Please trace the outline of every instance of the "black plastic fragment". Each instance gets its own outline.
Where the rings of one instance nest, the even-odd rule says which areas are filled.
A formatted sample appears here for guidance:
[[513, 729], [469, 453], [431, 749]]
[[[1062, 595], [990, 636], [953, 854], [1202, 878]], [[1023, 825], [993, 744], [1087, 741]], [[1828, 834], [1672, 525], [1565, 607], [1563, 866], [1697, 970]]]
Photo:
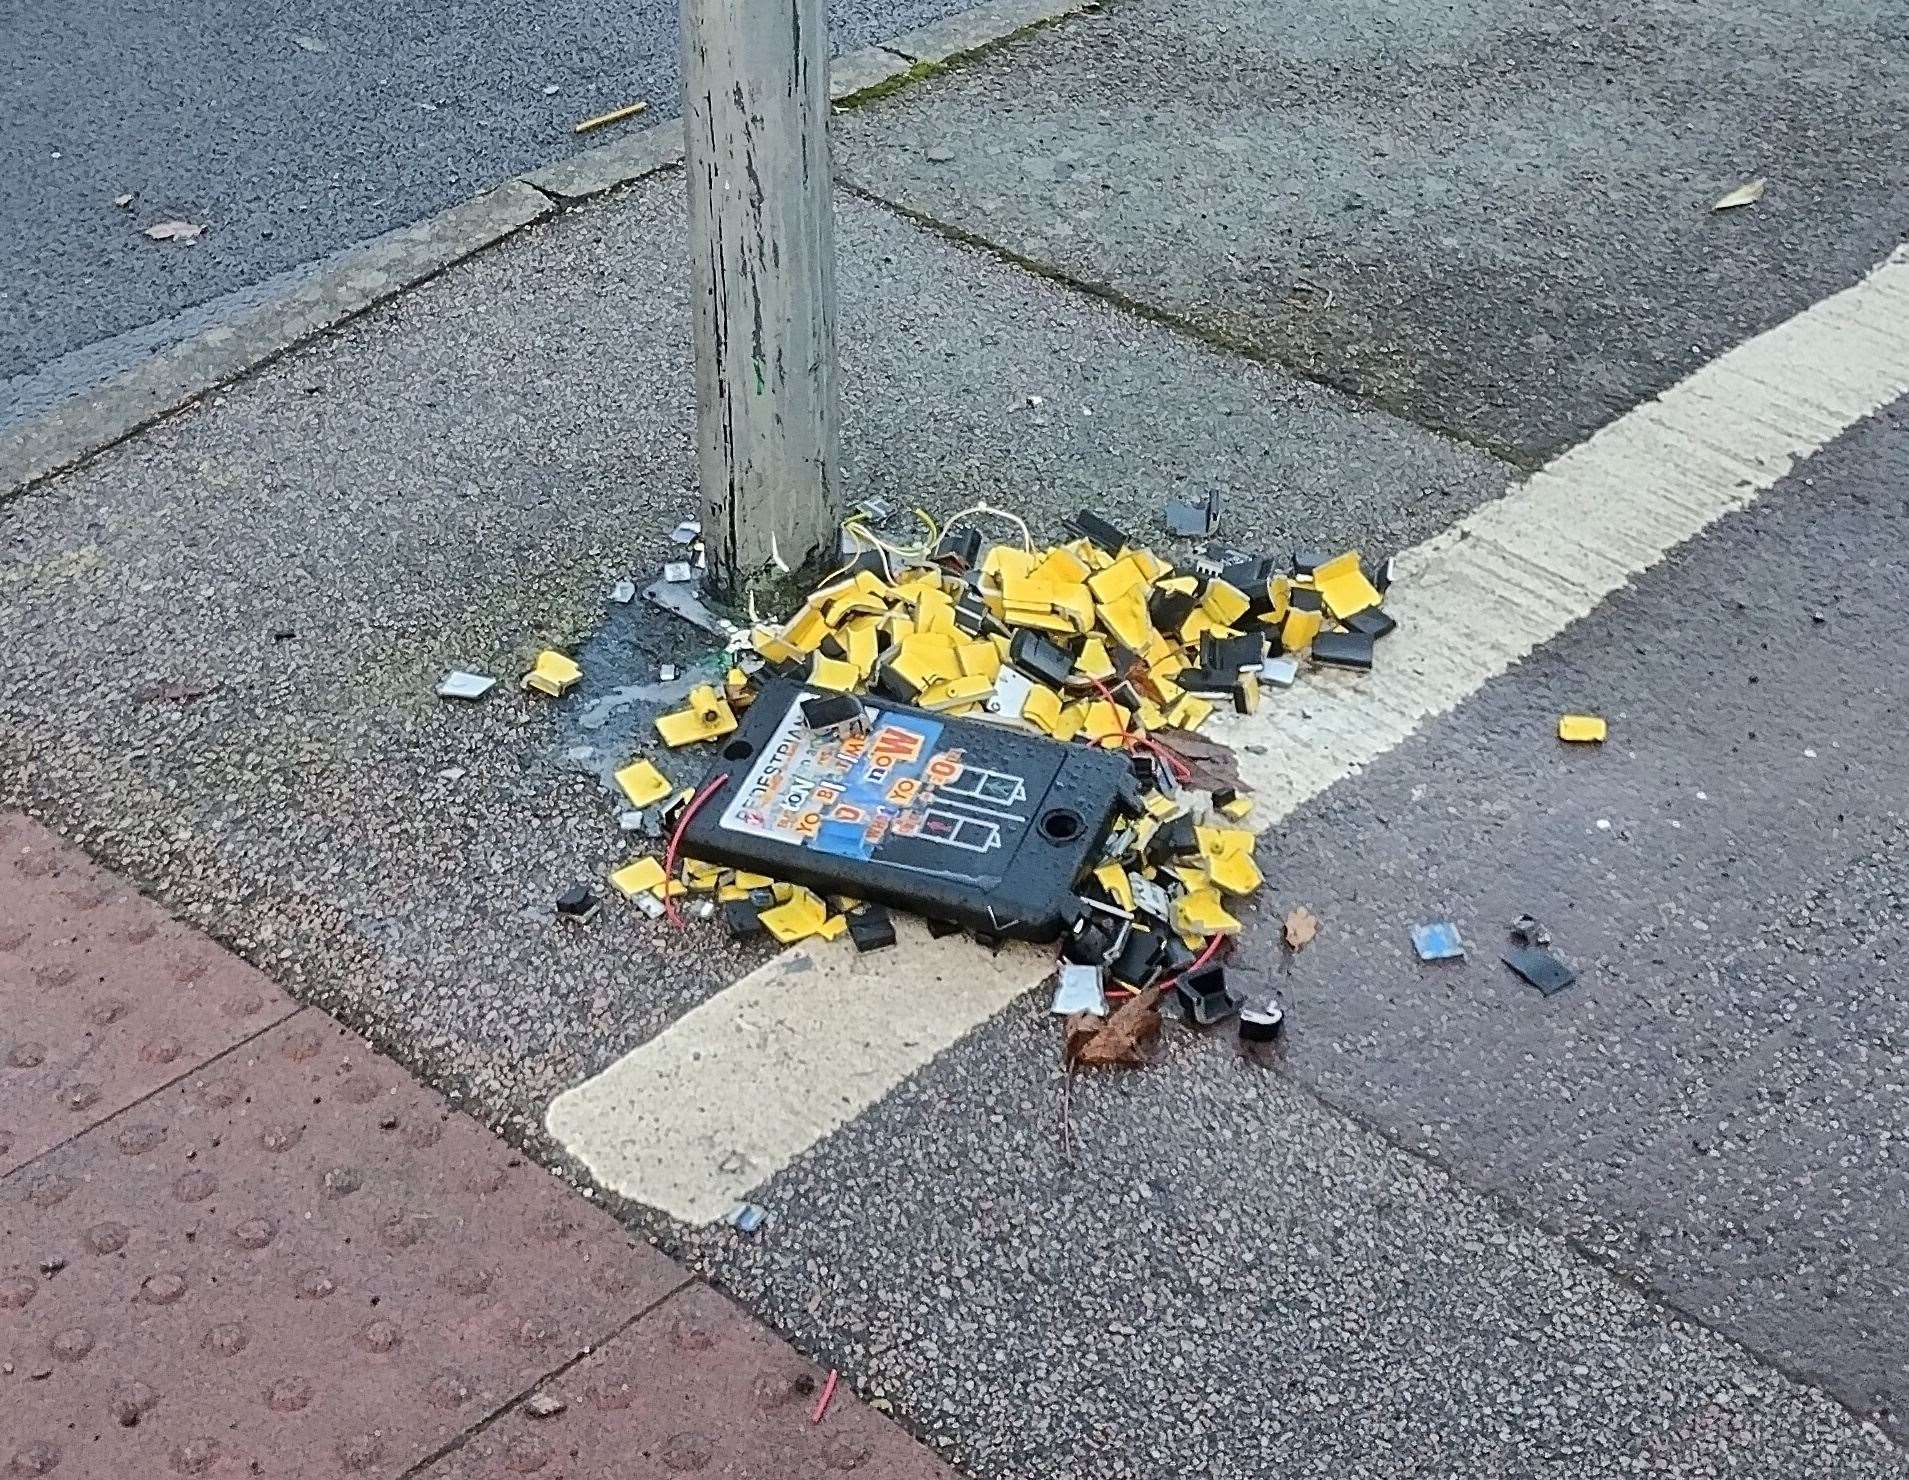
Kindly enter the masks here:
[[858, 952], [866, 952], [894, 946], [897, 938], [892, 918], [887, 909], [878, 905], [865, 905], [848, 915], [848, 932]]
[[1398, 622], [1380, 608], [1372, 607], [1356, 613], [1344, 620], [1345, 627], [1352, 632], [1376, 640], [1387, 636], [1397, 628]]
[[1372, 670], [1374, 659], [1374, 641], [1372, 637], [1353, 632], [1321, 631], [1314, 639], [1311, 650], [1314, 661], [1324, 665], [1364, 671]]
[[1089, 510], [1081, 510], [1065, 521], [1066, 527], [1079, 536], [1088, 540], [1109, 554], [1117, 554], [1132, 543], [1127, 534], [1102, 516]]
[[808, 698], [800, 705], [804, 722], [811, 731], [825, 733], [853, 729], [865, 723], [865, 713], [860, 700], [850, 694], [827, 694]]
[[1289, 606], [1291, 610], [1305, 612], [1323, 612], [1323, 596], [1316, 587], [1306, 586], [1293, 588], [1290, 593]]
[[587, 884], [575, 883], [561, 891], [555, 901], [556, 912], [560, 918], [579, 923], [586, 921], [595, 914], [601, 902]]
[[1161, 938], [1145, 930], [1136, 928], [1129, 931], [1123, 945], [1108, 966], [1109, 973], [1117, 982], [1137, 988], [1146, 986], [1155, 974]]
[[1572, 985], [1577, 979], [1577, 974], [1551, 951], [1533, 946], [1516, 946], [1504, 952], [1501, 959], [1515, 972], [1544, 995], [1550, 996]]
[[1285, 1016], [1283, 1009], [1277, 1001], [1271, 1000], [1264, 1003], [1243, 1009], [1239, 1016], [1239, 1035], [1242, 1043], [1265, 1044], [1275, 1042], [1283, 1035]]
[[1209, 635], [1202, 639], [1201, 665], [1209, 671], [1234, 675], [1249, 669], [1257, 669], [1266, 657], [1266, 640], [1261, 632], [1245, 632], [1236, 636], [1223, 638]]
[[928, 917], [926, 922], [931, 938], [938, 939], [961, 933], [964, 927], [957, 923], [939, 919]]
[[957, 573], [963, 573], [976, 567], [980, 562], [982, 546], [981, 531], [970, 526], [944, 533], [931, 557], [934, 563]]
[[1067, 651], [1032, 629], [1024, 628], [1015, 633], [1010, 646], [1009, 661], [1014, 667], [1028, 676], [1057, 689], [1065, 684], [1074, 667], [1073, 658]]
[[1216, 961], [1182, 974], [1177, 980], [1175, 989], [1192, 1021], [1201, 1026], [1211, 1026], [1234, 1015], [1237, 1008], [1226, 988], [1224, 965]]
[[1149, 619], [1159, 632], [1176, 632], [1199, 605], [1199, 598], [1196, 592], [1156, 588], [1148, 601]]
[[761, 910], [751, 898], [725, 902], [722, 907], [722, 920], [729, 933], [738, 940], [749, 940], [763, 935], [766, 929], [761, 920]]
[[1297, 575], [1311, 575], [1318, 567], [1327, 563], [1334, 557], [1326, 551], [1300, 548], [1293, 551], [1291, 561], [1292, 574]]

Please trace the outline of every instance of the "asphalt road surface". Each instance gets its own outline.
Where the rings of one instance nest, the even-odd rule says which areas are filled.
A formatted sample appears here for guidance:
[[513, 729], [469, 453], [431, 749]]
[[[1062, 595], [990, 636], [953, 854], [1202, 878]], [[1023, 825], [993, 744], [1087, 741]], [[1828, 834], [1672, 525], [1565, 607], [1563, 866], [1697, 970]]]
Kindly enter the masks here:
[[[8, 203], [9, 268], [0, 278], [0, 424], [31, 413], [247, 298], [247, 291], [387, 230], [407, 225], [507, 178], [603, 140], [573, 135], [573, 123], [644, 98], [658, 117], [678, 110], [677, 8], [667, 0], [644, 0], [608, 7], [563, 0], [554, 5], [426, 3], [392, 7], [366, 3], [249, 5], [230, 0], [108, 0], [80, 7], [8, 0], [0, 6], [0, 199]], [[853, 49], [964, 8], [963, 0], [834, 0], [829, 9], [837, 48]], [[190, 248], [145, 239], [142, 228], [172, 218], [207, 227]]]

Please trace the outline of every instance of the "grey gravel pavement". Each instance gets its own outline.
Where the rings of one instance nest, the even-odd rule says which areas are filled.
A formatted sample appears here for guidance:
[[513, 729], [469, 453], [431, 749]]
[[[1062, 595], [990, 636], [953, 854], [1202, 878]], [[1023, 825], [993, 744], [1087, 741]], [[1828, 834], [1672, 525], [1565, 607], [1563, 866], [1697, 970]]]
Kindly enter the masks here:
[[[1896, 244], [1909, 213], [1909, 9], [1860, 1], [1726, 0], [1558, 5], [1512, 0], [1443, 5], [1375, 0], [1304, 12], [1245, 0], [1117, 0], [1101, 11], [840, 122], [845, 172], [878, 194], [1084, 282], [1107, 287], [1425, 424], [1453, 429], [1507, 455], [1536, 459], [1567, 445], [1733, 344], [1851, 281]], [[1711, 215], [1712, 202], [1754, 176], [1769, 180], [1767, 199], [1744, 211]]]
[[[681, 178], [675, 173], [539, 226], [6, 508], [0, 613], [9, 679], [0, 694], [0, 794], [40, 806], [109, 861], [503, 1125], [534, 1135], [549, 1097], [652, 1034], [747, 965], [713, 929], [678, 938], [621, 907], [584, 932], [554, 927], [550, 901], [574, 878], [600, 878], [629, 852], [601, 775], [629, 757], [612, 739], [647, 727], [640, 707], [586, 728], [617, 690], [698, 655], [691, 631], [623, 610], [601, 630], [614, 580], [674, 558], [667, 534], [690, 509], [690, 415]], [[1216, 487], [1268, 541], [1311, 527], [1337, 538], [1411, 544], [1505, 487], [1503, 467], [1333, 394], [1248, 366], [850, 201], [840, 224], [852, 489], [951, 511], [985, 497], [1010, 503], [1045, 530], [1086, 501], [1142, 524], [1176, 490]], [[580, 646], [591, 680], [557, 712], [513, 687], [538, 646]], [[474, 709], [432, 698], [438, 677], [455, 666], [501, 675], [502, 690]]]
[[[1289, 822], [1272, 845], [1280, 903], [1306, 903], [1326, 926], [1285, 976], [1294, 1015], [1291, 1068], [1329, 1100], [1542, 1218], [1700, 1317], [1902, 1432], [1909, 1432], [1909, 1004], [1909, 818], [1903, 672], [1894, 652], [1909, 593], [1909, 410], [1898, 404], [1813, 459], [1756, 506], [1646, 575], [1521, 669]], [[1546, 1001], [1499, 964], [1508, 922], [1527, 911], [1549, 923], [1559, 949], [1585, 973], [1580, 986]], [[1406, 936], [1413, 923], [1453, 919], [1471, 946], [1467, 962], [1419, 966]], [[1565, 750], [1555, 739], [1556, 715], [1584, 708], [1610, 717], [1612, 738], [1598, 750]], [[1278, 929], [1270, 909], [1248, 924], [1255, 939]], [[1263, 957], [1248, 982], [1282, 974]]]
[[[1044, 1002], [1020, 1002], [766, 1185], [767, 1229], [697, 1233], [619, 1208], [984, 1480], [1301, 1476], [1905, 1480], [1905, 1267], [1902, 691], [1897, 661], [1909, 417], [1880, 416], [1398, 751], [1296, 813], [1264, 849], [1277, 906], [1307, 903], [1326, 928], [1287, 970], [1259, 917], [1238, 972], [1277, 975], [1294, 1013], [1282, 1064], [1242, 1064], [1228, 1037], [1170, 1029], [1163, 1063], [1062, 1088]], [[1805, 25], [1765, 2], [1573, 15], [1508, 2], [1281, 17], [1231, 0], [1121, 0], [842, 120], [851, 174], [946, 224], [930, 231], [853, 197], [840, 215], [850, 491], [946, 510], [989, 498], [1047, 532], [1082, 503], [1149, 533], [1163, 498], [1217, 489], [1239, 543], [1405, 546], [1449, 526], [1531, 460], [1862, 269], [1901, 228], [1899, 18], [1837, 6]], [[539, 224], [0, 509], [0, 805], [24, 805], [539, 1154], [546, 1100], [658, 1031], [755, 963], [712, 928], [677, 935], [615, 905], [582, 930], [551, 920], [554, 893], [626, 856], [604, 775], [643, 728], [655, 664], [707, 661], [700, 638], [606, 593], [664, 558], [691, 497], [681, 180], [675, 173]], [[1547, 1002], [1493, 964], [1504, 919], [1540, 912], [1586, 978]], [[516, 692], [515, 677], [545, 643], [583, 654], [584, 690], [556, 708]], [[1435, 973], [1408, 958], [1405, 928], [1456, 917], [1476, 956]], [[964, 231], [1139, 301], [1135, 313], [947, 238]], [[1555, 713], [1582, 705], [1613, 718], [1602, 752], [1559, 752]], [[501, 690], [474, 708], [430, 696], [448, 667], [498, 674]], [[1765, 171], [1772, 196], [1744, 215], [1710, 218], [1711, 191]]]
[[[195, 3], [57, 6], [10, 0], [0, 3], [0, 198], [6, 201], [13, 245], [0, 291], [0, 422], [89, 384], [188, 331], [206, 316], [239, 311], [264, 283], [472, 196], [508, 177], [618, 136], [615, 128], [578, 138], [574, 123], [644, 98], [665, 118], [678, 110], [677, 8], [670, 0], [643, 0], [611, 10], [580, 3], [449, 5]], [[835, 0], [828, 9], [837, 47], [850, 50], [966, 8], [965, 0]], [[208, 227], [190, 248], [145, 240], [142, 228], [175, 217]]]

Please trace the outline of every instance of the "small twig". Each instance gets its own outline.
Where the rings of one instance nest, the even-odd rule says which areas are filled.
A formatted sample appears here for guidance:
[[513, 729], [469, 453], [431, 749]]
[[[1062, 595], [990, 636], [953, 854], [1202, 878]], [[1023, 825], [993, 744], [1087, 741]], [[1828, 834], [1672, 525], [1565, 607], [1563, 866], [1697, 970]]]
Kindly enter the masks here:
[[585, 120], [574, 125], [573, 133], [580, 135], [608, 125], [622, 121], [647, 111], [649, 105], [647, 101], [640, 101]]
[[1069, 1065], [1064, 1067], [1059, 1096], [1059, 1133], [1062, 1156], [1069, 1167], [1077, 1166], [1076, 1143], [1071, 1116], [1071, 1083], [1074, 1072], [1073, 1066]]

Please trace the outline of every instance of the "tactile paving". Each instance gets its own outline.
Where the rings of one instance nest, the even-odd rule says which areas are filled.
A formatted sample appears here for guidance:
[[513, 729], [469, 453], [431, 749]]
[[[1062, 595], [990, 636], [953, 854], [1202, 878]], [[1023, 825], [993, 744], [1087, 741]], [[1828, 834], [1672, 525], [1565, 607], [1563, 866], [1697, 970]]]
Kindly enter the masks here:
[[682, 1272], [652, 1249], [632, 1246], [619, 1228], [315, 1011], [304, 1011], [211, 1066], [0, 1181], [0, 1323], [7, 1374], [0, 1378], [7, 1460], [16, 1473], [93, 1476], [398, 1477], [680, 1285]]
[[851, 1473], [871, 1480], [953, 1480], [953, 1472], [892, 1423], [839, 1390], [818, 1424], [812, 1421], [825, 1376], [705, 1285], [688, 1286], [621, 1336], [539, 1389], [544, 1417], [533, 1403], [520, 1404], [426, 1471], [423, 1480], [513, 1480], [528, 1474], [552, 1480], [668, 1480], [677, 1475], [721, 1476], [728, 1480], [834, 1480]]
[[0, 813], [0, 1173], [4, 1175], [163, 1086], [188, 1069], [286, 1017], [295, 1006], [258, 972], [144, 899], [28, 819]]

